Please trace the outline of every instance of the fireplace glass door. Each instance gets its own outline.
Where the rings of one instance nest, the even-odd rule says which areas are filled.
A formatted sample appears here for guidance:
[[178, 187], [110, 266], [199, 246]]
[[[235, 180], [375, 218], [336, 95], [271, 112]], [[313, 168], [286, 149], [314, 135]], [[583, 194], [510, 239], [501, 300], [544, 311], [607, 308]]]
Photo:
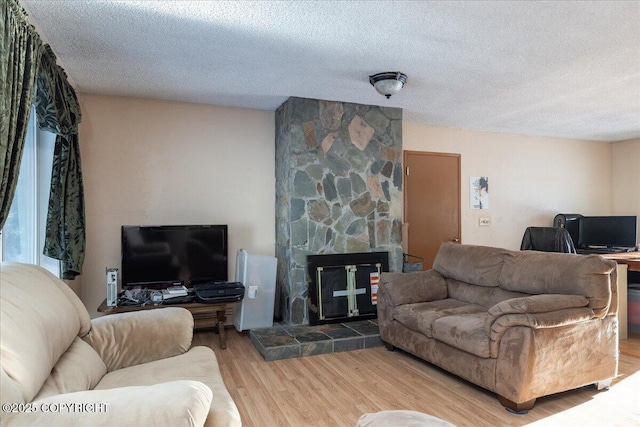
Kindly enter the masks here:
[[309, 256], [310, 296], [311, 301], [309, 314], [310, 325], [373, 318], [377, 316], [377, 298], [376, 294], [379, 277], [381, 272], [388, 271], [388, 253], [369, 253]]

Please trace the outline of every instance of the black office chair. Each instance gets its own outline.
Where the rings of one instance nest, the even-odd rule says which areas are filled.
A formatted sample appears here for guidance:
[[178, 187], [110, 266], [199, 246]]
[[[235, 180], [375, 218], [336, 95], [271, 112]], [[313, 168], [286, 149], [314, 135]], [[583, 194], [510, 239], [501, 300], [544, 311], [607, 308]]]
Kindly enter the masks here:
[[520, 250], [532, 250], [550, 252], [571, 253], [575, 254], [576, 250], [570, 234], [565, 228], [551, 227], [528, 227], [525, 231], [521, 245]]

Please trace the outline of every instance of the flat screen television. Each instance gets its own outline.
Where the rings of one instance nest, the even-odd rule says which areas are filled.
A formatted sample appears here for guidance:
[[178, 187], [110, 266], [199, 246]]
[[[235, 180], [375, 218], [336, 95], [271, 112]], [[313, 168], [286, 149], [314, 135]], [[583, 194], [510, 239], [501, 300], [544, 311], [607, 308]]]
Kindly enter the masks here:
[[136, 286], [158, 289], [177, 284], [181, 284], [190, 287], [194, 284], [228, 280], [228, 241], [227, 225], [175, 225], [153, 226], [134, 226], [126, 225], [121, 227], [122, 263], [122, 289], [129, 289]]
[[636, 246], [637, 242], [637, 216], [588, 216], [579, 219], [579, 240], [578, 247], [583, 248], [597, 247], [620, 248], [632, 248]]

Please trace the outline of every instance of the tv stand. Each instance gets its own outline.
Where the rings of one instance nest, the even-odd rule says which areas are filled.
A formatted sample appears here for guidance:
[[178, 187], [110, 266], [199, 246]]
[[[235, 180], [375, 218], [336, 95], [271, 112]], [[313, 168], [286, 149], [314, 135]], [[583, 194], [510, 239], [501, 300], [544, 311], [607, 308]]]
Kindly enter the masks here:
[[196, 302], [163, 305], [163, 304], [153, 305], [155, 304], [107, 307], [106, 298], [98, 308], [97, 311], [108, 315], [113, 314], [170, 307], [181, 307], [186, 309], [192, 314], [194, 321], [194, 330], [216, 328], [219, 335], [220, 345], [220, 349], [226, 349], [226, 338], [224, 328], [224, 324], [227, 318], [226, 313], [227, 308], [232, 307], [235, 302], [200, 303]]

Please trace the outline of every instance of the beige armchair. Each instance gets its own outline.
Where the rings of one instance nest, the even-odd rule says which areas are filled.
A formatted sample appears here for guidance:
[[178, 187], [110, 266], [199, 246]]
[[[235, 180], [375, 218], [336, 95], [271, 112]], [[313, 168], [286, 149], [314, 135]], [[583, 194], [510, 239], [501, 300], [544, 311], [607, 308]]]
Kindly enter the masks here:
[[91, 320], [83, 304], [68, 286], [45, 270], [35, 266], [15, 263], [2, 263], [0, 274], [0, 398], [2, 403], [1, 424], [9, 426], [82, 426], [241, 426], [237, 408], [223, 382], [214, 352], [206, 347], [191, 347], [193, 318], [186, 309], [168, 308], [107, 316]]

